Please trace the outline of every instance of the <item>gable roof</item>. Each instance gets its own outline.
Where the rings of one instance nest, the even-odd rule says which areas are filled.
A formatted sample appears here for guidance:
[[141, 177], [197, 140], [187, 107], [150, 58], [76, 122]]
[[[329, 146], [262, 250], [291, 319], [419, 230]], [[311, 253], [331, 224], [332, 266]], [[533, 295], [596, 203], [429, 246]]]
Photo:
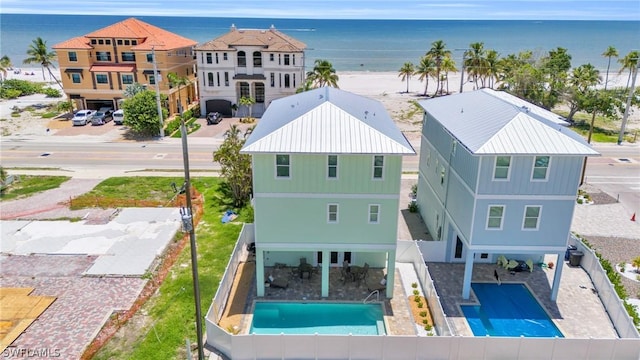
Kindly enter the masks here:
[[567, 123], [559, 115], [518, 98], [505, 92], [501, 92], [490, 89], [483, 89], [475, 91], [420, 101], [419, 103], [426, 112], [435, 119], [464, 146], [473, 154], [482, 155], [530, 155], [534, 154], [557, 155], [599, 155], [581, 136], [566, 127]]
[[380, 102], [331, 87], [324, 87], [275, 100], [269, 106], [240, 152], [247, 153], [299, 153], [328, 154], [415, 154], [413, 148], [393, 122]]
[[258, 46], [273, 52], [290, 52], [303, 51], [307, 45], [277, 30], [272, 26], [269, 30], [247, 29], [237, 29], [234, 24], [229, 32], [217, 38], [201, 44], [196, 47], [196, 50], [205, 50], [214, 51], [218, 50], [235, 51], [234, 47], [241, 46]]
[[[132, 50], [149, 51], [154, 47], [158, 51], [176, 49], [195, 46], [197, 42], [149, 24], [134, 18], [129, 18], [85, 35], [62, 42], [53, 46], [54, 49], [75, 48], [91, 48], [90, 43], [90, 38], [110, 38], [133, 39], [139, 39], [138, 44], [131, 47]], [[83, 42], [86, 47], [82, 46]]]

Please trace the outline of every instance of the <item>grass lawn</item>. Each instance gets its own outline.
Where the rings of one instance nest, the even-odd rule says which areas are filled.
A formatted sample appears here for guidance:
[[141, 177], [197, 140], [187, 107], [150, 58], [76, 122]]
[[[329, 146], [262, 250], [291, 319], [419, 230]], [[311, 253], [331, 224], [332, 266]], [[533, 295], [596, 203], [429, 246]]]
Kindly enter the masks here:
[[[189, 339], [192, 345], [196, 345], [195, 310], [191, 269], [190, 248], [188, 244], [182, 251], [173, 267], [155, 295], [140, 309], [139, 314], [146, 314], [145, 324], [141, 330], [124, 337], [115, 337], [100, 350], [93, 359], [185, 359], [185, 340]], [[224, 211], [231, 208], [219, 178], [194, 178], [191, 183], [204, 197], [204, 214], [196, 229], [196, 236], [198, 247], [198, 265], [201, 297], [202, 315], [205, 316], [223, 274], [244, 221], [252, 221], [251, 209], [239, 209], [239, 217], [235, 223], [222, 224], [221, 219]], [[145, 178], [121, 178], [119, 180], [109, 179], [110, 183], [127, 182], [125, 189], [130, 189], [132, 195], [144, 190], [151, 191]], [[163, 185], [177, 180], [169, 178], [156, 178], [157, 185]], [[115, 190], [105, 190], [100, 183], [94, 191], [101, 192], [110, 192]], [[203, 334], [205, 332], [203, 319]]]
[[[591, 142], [608, 143], [615, 143], [617, 142], [620, 129], [620, 122], [601, 116], [596, 115]], [[579, 112], [574, 115], [573, 119], [575, 123], [570, 128], [587, 139], [589, 131], [592, 115], [585, 113]], [[634, 135], [627, 132], [625, 140], [630, 142], [634, 142]], [[568, 115], [568, 111], [557, 111], [558, 114], [565, 117]]]
[[32, 176], [22, 175], [16, 177], [16, 180], [0, 193], [0, 201], [12, 200], [33, 195], [37, 193], [52, 189], [57, 188], [63, 183], [69, 180], [71, 177], [61, 176]]

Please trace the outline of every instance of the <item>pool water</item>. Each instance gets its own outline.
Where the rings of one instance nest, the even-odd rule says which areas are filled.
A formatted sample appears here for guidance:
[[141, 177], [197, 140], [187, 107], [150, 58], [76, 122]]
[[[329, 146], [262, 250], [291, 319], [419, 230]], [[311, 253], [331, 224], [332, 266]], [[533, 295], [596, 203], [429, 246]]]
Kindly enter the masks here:
[[491, 283], [473, 283], [472, 288], [478, 300], [481, 305], [461, 305], [462, 310], [475, 336], [532, 337], [564, 337], [535, 298], [523, 284], [504, 284], [500, 285]]
[[295, 303], [273, 302], [256, 302], [253, 317], [250, 333], [257, 334], [329, 334], [336, 335], [340, 334], [369, 335], [381, 335], [385, 334], [382, 305], [378, 304], [334, 303]]

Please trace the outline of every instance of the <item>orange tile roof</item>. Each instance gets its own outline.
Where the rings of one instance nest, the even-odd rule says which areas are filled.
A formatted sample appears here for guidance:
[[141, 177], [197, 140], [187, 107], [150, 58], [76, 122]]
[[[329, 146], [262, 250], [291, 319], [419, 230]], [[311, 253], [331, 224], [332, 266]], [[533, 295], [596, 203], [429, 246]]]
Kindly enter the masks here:
[[92, 72], [132, 72], [135, 70], [135, 66], [131, 65], [94, 65], [90, 67], [89, 71]]
[[234, 51], [233, 46], [262, 46], [270, 51], [279, 52], [285, 52], [302, 51], [306, 48], [305, 44], [277, 30], [273, 27], [267, 30], [247, 29], [237, 29], [233, 26], [231, 31], [219, 37], [204, 43], [197, 46], [195, 50], [223, 50]]
[[[138, 39], [138, 45], [132, 46], [131, 49], [144, 51], [149, 50], [153, 47], [157, 50], [169, 50], [187, 47], [195, 46], [197, 42], [149, 24], [134, 18], [129, 18], [75, 39], [80, 39], [85, 38], [84, 42], [88, 44], [91, 38], [111, 38]], [[71, 39], [56, 45], [52, 48], [57, 49], [67, 48], [71, 45], [77, 44], [75, 42], [71, 43], [74, 39]]]
[[89, 50], [93, 48], [90, 44], [90, 40], [83, 36], [79, 36], [81, 37], [76, 37], [62, 42], [57, 44], [52, 47], [54, 49], [85, 49]]

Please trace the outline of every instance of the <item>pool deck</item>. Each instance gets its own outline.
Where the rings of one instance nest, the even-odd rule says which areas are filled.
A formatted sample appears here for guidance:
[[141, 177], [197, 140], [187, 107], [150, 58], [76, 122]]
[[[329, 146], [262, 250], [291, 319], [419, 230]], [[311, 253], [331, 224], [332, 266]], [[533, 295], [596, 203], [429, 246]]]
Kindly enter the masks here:
[[[551, 286], [553, 279], [554, 271], [536, 266], [533, 272], [518, 272], [513, 275], [494, 264], [474, 264], [472, 282], [496, 282], [493, 276], [493, 271], [497, 268], [502, 283], [525, 283], [553, 321], [563, 334], [565, 338], [618, 338], [617, 334], [597, 294], [593, 290], [593, 285], [588, 275], [582, 268], [570, 266], [563, 261], [563, 269], [557, 301], [555, 303], [550, 300]], [[470, 300], [462, 299], [462, 285], [464, 273], [464, 264], [434, 263], [427, 263], [428, 270], [433, 280], [444, 310], [454, 334], [462, 336], [474, 336], [461, 311], [460, 305], [473, 303], [477, 301], [472, 290]]]

